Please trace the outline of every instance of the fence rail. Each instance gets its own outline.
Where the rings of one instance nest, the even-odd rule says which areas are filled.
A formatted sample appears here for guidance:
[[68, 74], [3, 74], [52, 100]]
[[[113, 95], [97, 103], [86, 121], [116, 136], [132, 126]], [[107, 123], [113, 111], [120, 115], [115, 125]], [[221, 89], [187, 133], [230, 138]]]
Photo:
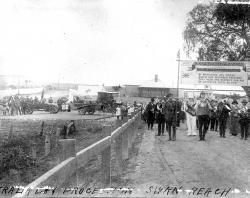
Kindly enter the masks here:
[[[75, 140], [71, 139], [62, 140], [60, 143], [62, 149], [65, 153], [61, 158], [62, 162], [53, 168], [25, 187], [25, 188], [22, 194], [15, 195], [14, 197], [20, 197], [27, 196], [26, 192], [29, 189], [34, 189], [46, 186], [54, 186], [55, 184], [58, 186], [62, 184], [69, 178], [73, 175], [77, 173], [77, 169], [84, 167], [88, 163], [90, 159], [97, 155], [101, 154], [102, 158], [101, 168], [102, 174], [102, 181], [104, 185], [110, 183], [110, 171], [111, 167], [110, 163], [111, 157], [111, 146], [113, 143], [116, 147], [115, 151], [117, 160], [121, 163], [125, 160], [129, 158], [129, 151], [136, 136], [136, 128], [140, 122], [141, 118], [141, 111], [139, 110], [132, 114], [131, 118], [127, 119], [125, 123], [121, 120], [117, 120], [116, 124], [118, 128], [111, 132], [107, 136], [93, 144], [82, 150], [76, 153], [75, 148]], [[28, 196], [32, 196], [31, 192]]]

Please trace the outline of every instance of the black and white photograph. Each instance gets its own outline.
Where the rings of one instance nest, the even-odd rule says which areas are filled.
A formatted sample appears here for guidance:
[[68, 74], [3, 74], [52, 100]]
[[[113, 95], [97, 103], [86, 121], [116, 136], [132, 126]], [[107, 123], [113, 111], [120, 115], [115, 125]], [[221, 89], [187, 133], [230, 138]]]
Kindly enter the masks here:
[[73, 197], [118, 197], [205, 198], [246, 198], [250, 196], [250, 0], [0, 0], [0, 198]]

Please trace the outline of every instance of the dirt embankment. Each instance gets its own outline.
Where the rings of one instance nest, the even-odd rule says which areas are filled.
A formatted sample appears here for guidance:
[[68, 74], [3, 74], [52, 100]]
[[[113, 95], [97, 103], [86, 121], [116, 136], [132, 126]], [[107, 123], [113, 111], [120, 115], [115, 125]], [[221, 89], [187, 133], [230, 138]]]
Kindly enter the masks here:
[[[70, 120], [44, 120], [43, 135], [41, 135], [42, 124], [42, 120], [24, 120], [20, 119], [12, 120], [5, 119], [1, 121], [1, 130], [0, 137], [1, 141], [0, 146], [10, 138], [13, 139], [20, 139], [25, 145], [28, 149], [24, 155], [31, 156], [31, 146], [35, 143], [36, 153], [37, 157], [35, 163], [25, 168], [17, 170], [15, 168], [5, 172], [1, 174], [0, 183], [6, 185], [26, 185], [34, 180], [55, 166], [60, 163], [59, 158], [59, 149], [56, 145], [56, 130], [58, 127], [62, 129], [65, 124], [69, 123]], [[67, 137], [76, 139], [76, 150], [78, 151], [90, 145], [103, 138], [102, 127], [103, 125], [112, 123], [114, 121], [115, 120], [112, 118], [101, 120], [75, 120], [76, 134]], [[46, 132], [50, 134], [51, 146], [51, 151], [48, 156], [45, 156], [45, 136]], [[64, 138], [61, 135], [60, 138]]]

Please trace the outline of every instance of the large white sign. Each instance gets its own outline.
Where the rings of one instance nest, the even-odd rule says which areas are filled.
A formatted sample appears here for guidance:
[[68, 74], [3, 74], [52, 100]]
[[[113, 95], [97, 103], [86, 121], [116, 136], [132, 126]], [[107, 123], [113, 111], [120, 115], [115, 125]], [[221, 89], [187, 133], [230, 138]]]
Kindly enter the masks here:
[[214, 85], [220, 85], [243, 86], [247, 86], [248, 83], [247, 66], [246, 62], [237, 62], [231, 61], [233, 62], [217, 61], [181, 61], [180, 66], [180, 84], [191, 84]]

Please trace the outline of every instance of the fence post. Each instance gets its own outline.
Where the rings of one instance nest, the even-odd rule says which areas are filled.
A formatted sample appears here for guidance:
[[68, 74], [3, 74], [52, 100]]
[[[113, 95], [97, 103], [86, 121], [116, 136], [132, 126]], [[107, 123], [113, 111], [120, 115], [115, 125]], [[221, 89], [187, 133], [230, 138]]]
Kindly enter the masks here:
[[63, 161], [69, 158], [70, 157], [75, 157], [76, 155], [76, 140], [74, 139], [61, 139], [60, 141], [59, 139], [60, 152], [60, 156], [59, 154], [60, 161]]
[[114, 124], [116, 124], [116, 128], [120, 127], [122, 124], [122, 120], [118, 119], [116, 119], [116, 123]]
[[122, 160], [122, 145], [121, 147], [122, 141], [122, 135], [120, 135], [117, 137], [116, 138], [114, 142], [115, 157], [118, 164], [118, 168], [120, 172], [122, 169], [121, 170]]
[[128, 127], [127, 131], [128, 135], [128, 148], [129, 150], [132, 146], [132, 132], [133, 134], [132, 125], [132, 121]]
[[135, 126], [135, 122], [136, 122], [134, 118], [131, 125], [132, 130], [131, 139], [132, 137], [132, 142], [134, 142], [136, 131], [135, 132], [136, 127]]
[[133, 129], [132, 140], [134, 143], [137, 133], [137, 125], [136, 112], [134, 114], [133, 125]]
[[44, 125], [44, 121], [42, 121], [41, 127], [40, 136], [43, 136]]
[[111, 136], [112, 129], [112, 125], [110, 125], [104, 124], [106, 125], [102, 125], [102, 137], [105, 138], [107, 136]]
[[[111, 165], [111, 141], [110, 139], [110, 143], [108, 147], [104, 150], [101, 153], [102, 160], [101, 164], [102, 176], [102, 183], [103, 187], [106, 187], [107, 184], [110, 184], [111, 180], [111, 171], [110, 173]], [[112, 129], [112, 125], [109, 125], [106, 124], [102, 125], [102, 134], [103, 138], [108, 137], [106, 136], [111, 136]]]
[[56, 131], [56, 143], [55, 147], [57, 148], [59, 145], [60, 132], [61, 132], [60, 128], [57, 128]]
[[31, 148], [31, 154], [33, 161], [35, 161], [37, 157], [37, 154], [36, 151], [37, 153], [36, 148], [36, 144], [34, 143], [32, 143]]
[[47, 134], [45, 136], [45, 156], [47, 156], [50, 152], [51, 145], [50, 144], [50, 136], [51, 135]]
[[128, 121], [128, 117], [124, 117], [123, 119], [123, 123], [126, 123]]
[[16, 169], [10, 169], [9, 171], [9, 175], [14, 178], [12, 179], [17, 183], [19, 183], [21, 179], [20, 174]]
[[106, 149], [101, 152], [102, 160], [102, 180], [103, 186], [107, 186], [105, 185], [110, 184], [111, 180], [111, 174], [110, 176], [111, 172], [110, 173], [111, 165], [111, 145], [106, 148]]
[[[71, 157], [76, 157], [76, 139], [62, 139], [60, 140], [59, 141], [60, 153], [59, 158], [60, 162], [61, 162]], [[77, 166], [77, 162], [75, 159], [75, 164], [70, 168], [76, 170], [74, 171], [75, 173], [70, 177], [73, 178], [74, 178], [72, 184], [73, 185], [77, 186], [78, 184], [78, 175]], [[66, 171], [65, 169], [65, 175], [66, 173], [67, 169]]]
[[11, 123], [9, 134], [8, 138], [11, 139], [13, 136], [13, 124]]
[[128, 159], [128, 131], [126, 130], [124, 131], [123, 132], [121, 135], [122, 137], [122, 160], [124, 160]]

